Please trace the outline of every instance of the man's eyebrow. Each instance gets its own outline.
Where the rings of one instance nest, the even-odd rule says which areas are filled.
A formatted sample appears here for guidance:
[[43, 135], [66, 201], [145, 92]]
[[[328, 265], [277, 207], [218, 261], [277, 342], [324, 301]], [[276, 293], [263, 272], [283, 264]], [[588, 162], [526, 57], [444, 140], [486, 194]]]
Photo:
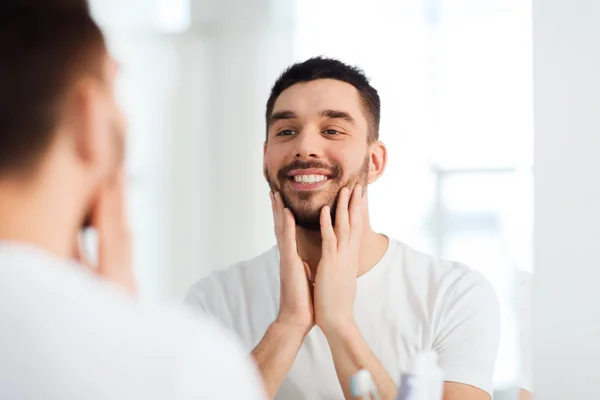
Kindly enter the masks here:
[[348, 113], [344, 111], [334, 110], [322, 110], [319, 116], [331, 119], [342, 119], [348, 122], [353, 125], [356, 125], [356, 122], [354, 118]]
[[297, 115], [292, 111], [287, 110], [283, 111], [279, 111], [272, 114], [269, 119], [269, 126], [273, 125], [276, 121], [283, 120], [293, 119], [297, 118]]

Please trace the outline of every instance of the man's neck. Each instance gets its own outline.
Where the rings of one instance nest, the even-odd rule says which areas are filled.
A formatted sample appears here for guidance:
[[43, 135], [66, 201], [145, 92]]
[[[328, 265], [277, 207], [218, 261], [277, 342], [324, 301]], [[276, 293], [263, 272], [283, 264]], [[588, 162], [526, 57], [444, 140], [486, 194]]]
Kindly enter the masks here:
[[72, 257], [76, 231], [70, 226], [75, 226], [75, 216], [68, 216], [56, 210], [75, 211], [69, 208], [69, 200], [66, 194], [61, 194], [49, 184], [27, 184], [22, 181], [5, 179], [0, 181], [0, 240], [31, 245], [49, 252], [61, 258], [66, 259]]
[[[359, 254], [359, 266], [358, 277], [364, 274], [376, 265], [386, 252], [388, 245], [388, 238], [375, 232], [367, 221], [363, 229], [362, 239]], [[298, 250], [300, 257], [310, 265], [312, 276], [314, 277], [321, 258], [322, 244], [322, 240], [320, 232], [297, 227], [296, 230], [296, 238]]]

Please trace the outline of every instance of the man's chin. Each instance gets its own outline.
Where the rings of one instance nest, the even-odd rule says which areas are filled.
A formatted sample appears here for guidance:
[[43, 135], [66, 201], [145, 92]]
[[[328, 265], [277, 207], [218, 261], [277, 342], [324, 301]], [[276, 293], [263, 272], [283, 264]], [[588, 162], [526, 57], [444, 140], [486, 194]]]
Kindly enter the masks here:
[[306, 230], [313, 231], [320, 231], [320, 219], [310, 218], [297, 218], [296, 220], [296, 224], [297, 226]]
[[[320, 217], [322, 208], [326, 205], [310, 209], [299, 210], [291, 208], [293, 214], [296, 222], [296, 225], [307, 230], [320, 231]], [[335, 218], [334, 212], [332, 212], [332, 218]]]

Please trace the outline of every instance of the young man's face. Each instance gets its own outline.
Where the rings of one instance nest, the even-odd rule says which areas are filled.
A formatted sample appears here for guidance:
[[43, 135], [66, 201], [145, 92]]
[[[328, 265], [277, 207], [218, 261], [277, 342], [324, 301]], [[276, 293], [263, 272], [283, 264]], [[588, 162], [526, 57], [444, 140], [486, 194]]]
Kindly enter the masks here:
[[367, 140], [369, 125], [358, 91], [351, 84], [331, 79], [321, 79], [295, 84], [282, 92], [275, 102], [268, 128], [268, 139], [265, 145], [264, 164], [266, 178], [272, 190], [280, 192], [287, 206], [293, 213], [298, 225], [311, 230], [319, 230], [319, 218], [322, 207], [329, 205], [334, 211], [339, 190], [346, 186], [352, 188], [359, 182], [364, 188], [370, 181], [369, 173], [371, 166], [371, 149]]

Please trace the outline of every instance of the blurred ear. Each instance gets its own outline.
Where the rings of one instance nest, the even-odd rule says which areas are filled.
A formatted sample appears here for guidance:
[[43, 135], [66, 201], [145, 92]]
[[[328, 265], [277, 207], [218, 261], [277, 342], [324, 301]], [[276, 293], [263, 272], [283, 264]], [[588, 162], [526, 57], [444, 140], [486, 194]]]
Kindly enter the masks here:
[[379, 140], [370, 145], [370, 155], [369, 176], [368, 183], [370, 184], [376, 181], [380, 178], [384, 171], [387, 164], [387, 151], [386, 147], [383, 142], [379, 141]]
[[82, 79], [75, 85], [68, 98], [64, 108], [64, 118], [65, 124], [72, 139], [77, 158], [85, 165], [92, 167], [102, 163], [103, 142], [102, 133], [102, 112], [101, 99], [98, 85], [90, 79]]

